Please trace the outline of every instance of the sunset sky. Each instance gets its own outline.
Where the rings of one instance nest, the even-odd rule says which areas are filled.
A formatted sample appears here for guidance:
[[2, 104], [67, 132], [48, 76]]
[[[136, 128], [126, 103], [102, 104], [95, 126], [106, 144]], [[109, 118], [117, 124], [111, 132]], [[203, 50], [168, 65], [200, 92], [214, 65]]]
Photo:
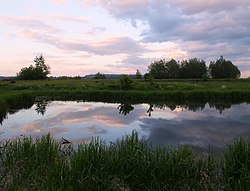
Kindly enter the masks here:
[[238, 66], [241, 71], [243, 77], [250, 77], [250, 0], [141, 0], [0, 0], [0, 76], [13, 76], [22, 68], [33, 64], [33, 60], [38, 54], [43, 54], [47, 63], [51, 68], [51, 75], [56, 76], [66, 75], [71, 76], [99, 73], [135, 73], [137, 68], [145, 74], [150, 63], [158, 59], [172, 59], [181, 60], [196, 57], [209, 62], [217, 59], [222, 55]]

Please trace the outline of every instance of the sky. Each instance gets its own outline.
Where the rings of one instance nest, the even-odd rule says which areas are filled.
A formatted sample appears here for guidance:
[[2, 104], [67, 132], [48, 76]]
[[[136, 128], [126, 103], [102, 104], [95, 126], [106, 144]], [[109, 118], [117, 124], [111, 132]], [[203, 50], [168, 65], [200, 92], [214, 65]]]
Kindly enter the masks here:
[[173, 58], [179, 61], [196, 57], [205, 60], [208, 66], [210, 61], [215, 61], [222, 55], [239, 67], [242, 77], [250, 77], [250, 0], [151, 0], [0, 0], [0, 76], [13, 76], [23, 68], [32, 64], [35, 57], [42, 54], [46, 62], [51, 68], [51, 76], [82, 76], [99, 72], [114, 74], [134, 74], [138, 68], [143, 73], [147, 72], [148, 66], [151, 62], [161, 59], [169, 60]]

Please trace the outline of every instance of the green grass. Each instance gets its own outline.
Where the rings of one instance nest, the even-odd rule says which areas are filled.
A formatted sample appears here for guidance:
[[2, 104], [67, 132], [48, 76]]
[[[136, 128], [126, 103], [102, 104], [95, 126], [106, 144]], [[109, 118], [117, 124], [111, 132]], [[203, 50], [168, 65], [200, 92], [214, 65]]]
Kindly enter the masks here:
[[224, 176], [224, 180], [226, 184], [225, 187], [234, 190], [248, 190], [250, 186], [250, 139], [244, 139], [242, 138], [237, 140], [229, 145], [228, 146], [229, 151], [224, 155], [221, 162], [222, 168], [222, 172]]
[[75, 150], [70, 146], [62, 146], [49, 135], [34, 140], [30, 138], [12, 140], [6, 141], [1, 143], [0, 166], [0, 184], [1, 190], [65, 190], [69, 191], [74, 190], [248, 190], [250, 179], [250, 139], [240, 139], [228, 145], [228, 150], [215, 160], [211, 153], [206, 156], [194, 154], [191, 148], [185, 146], [177, 148], [166, 147], [162, 148], [151, 148], [147, 142], [139, 139], [136, 131], [131, 134], [126, 136], [121, 140], [111, 144], [107, 144], [99, 139], [94, 139], [88, 144], [79, 145]]
[[208, 101], [217, 99], [222, 100], [237, 100], [250, 101], [250, 80], [247, 79], [241, 80], [210, 80], [206, 81], [198, 80], [156, 80], [152, 83], [146, 82], [143, 80], [134, 80], [130, 90], [122, 90], [120, 86], [119, 80], [59, 80], [25, 81], [16, 81], [16, 83], [11, 83], [7, 81], [0, 81], [0, 99], [4, 97], [10, 97], [14, 94], [17, 94], [25, 92], [30, 94], [33, 96], [48, 96], [53, 98], [70, 99], [82, 99], [104, 101], [108, 100], [120, 102], [124, 100], [128, 100], [134, 102], [166, 101], [171, 100], [183, 101], [184, 100], [204, 100]]

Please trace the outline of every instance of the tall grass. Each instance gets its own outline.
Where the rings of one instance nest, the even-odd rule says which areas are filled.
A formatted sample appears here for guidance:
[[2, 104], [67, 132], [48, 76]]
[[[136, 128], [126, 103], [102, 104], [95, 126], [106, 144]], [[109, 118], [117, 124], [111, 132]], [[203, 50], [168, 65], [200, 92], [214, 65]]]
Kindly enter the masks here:
[[241, 138], [240, 138], [228, 146], [228, 152], [224, 154], [224, 155], [221, 162], [222, 168], [223, 177], [225, 182], [226, 183], [225, 188], [229, 190], [248, 190], [250, 187], [250, 138], [245, 139]]
[[215, 159], [211, 153], [206, 156], [194, 154], [190, 148], [185, 146], [177, 148], [166, 147], [162, 148], [151, 148], [145, 140], [140, 140], [137, 133], [135, 132], [114, 143], [108, 144], [98, 139], [94, 139], [88, 144], [78, 145], [76, 150], [69, 146], [62, 146], [49, 135], [36, 139], [26, 138], [6, 141], [1, 143], [0, 156], [0, 186], [1, 190], [92, 190], [246, 190], [249, 188], [250, 160], [250, 143], [249, 139], [246, 140], [240, 139], [229, 145], [228, 150], [219, 158]]

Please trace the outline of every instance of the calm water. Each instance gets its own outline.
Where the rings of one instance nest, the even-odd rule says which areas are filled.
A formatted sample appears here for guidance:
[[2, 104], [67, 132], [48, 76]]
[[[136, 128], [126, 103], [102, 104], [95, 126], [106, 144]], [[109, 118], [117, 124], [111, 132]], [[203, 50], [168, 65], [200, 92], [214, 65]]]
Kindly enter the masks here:
[[250, 136], [250, 105], [244, 103], [237, 105], [233, 105], [229, 108], [222, 111], [223, 107], [211, 108], [208, 104], [202, 107], [185, 107], [157, 105], [143, 104], [136, 105], [83, 102], [70, 102], [54, 101], [47, 103], [38, 103], [34, 105], [29, 109], [19, 111], [14, 114], [8, 115], [0, 127], [0, 140], [14, 138], [18, 136], [41, 136], [49, 132], [57, 139], [65, 138], [74, 143], [89, 142], [92, 136], [98, 136], [107, 141], [113, 142], [126, 134], [130, 133], [135, 129], [143, 139], [147, 139], [154, 145], [170, 145], [174, 146], [187, 144], [201, 151], [208, 149], [208, 145], [217, 152], [226, 147], [224, 141], [227, 142], [241, 136]]

